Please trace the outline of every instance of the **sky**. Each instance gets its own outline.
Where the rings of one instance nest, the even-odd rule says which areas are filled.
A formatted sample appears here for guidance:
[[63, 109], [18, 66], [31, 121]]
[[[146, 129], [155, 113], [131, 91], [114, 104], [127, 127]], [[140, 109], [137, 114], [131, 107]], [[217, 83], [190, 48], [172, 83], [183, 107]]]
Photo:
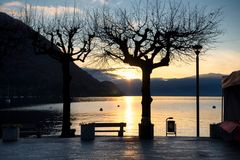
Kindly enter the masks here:
[[[195, 5], [206, 6], [209, 10], [213, 9], [222, 8], [223, 14], [220, 28], [225, 32], [217, 38], [218, 42], [215, 44], [213, 49], [206, 52], [205, 55], [200, 55], [200, 74], [215, 73], [225, 74], [229, 74], [233, 71], [240, 70], [240, 19], [239, 21], [240, 13], [240, 0], [182, 0], [182, 2], [191, 4]], [[105, 5], [112, 7], [128, 8], [131, 4], [129, 0], [20, 0], [16, 1], [12, 0], [0, 0], [0, 11], [11, 13], [11, 11], [24, 7], [25, 4], [31, 4], [45, 10], [50, 15], [54, 13], [56, 7], [60, 10], [66, 6], [73, 7], [75, 2], [76, 6], [81, 10], [81, 9], [101, 7]], [[151, 76], [153, 78], [162, 78], [166, 79], [173, 78], [180, 78], [187, 77], [195, 75], [195, 61], [187, 63], [174, 61], [167, 67], [161, 67], [154, 70]], [[137, 78], [141, 79], [141, 70], [133, 68], [125, 64], [114, 64], [109, 70], [103, 69], [101, 73], [106, 73], [109, 75], [113, 75], [119, 78], [125, 78], [130, 79]], [[83, 64], [79, 62], [77, 63], [80, 67], [87, 68], [91, 67], [93, 71], [95, 66], [89, 66], [89, 64]], [[114, 70], [112, 68], [118, 68]], [[92, 71], [89, 68], [88, 71]]]

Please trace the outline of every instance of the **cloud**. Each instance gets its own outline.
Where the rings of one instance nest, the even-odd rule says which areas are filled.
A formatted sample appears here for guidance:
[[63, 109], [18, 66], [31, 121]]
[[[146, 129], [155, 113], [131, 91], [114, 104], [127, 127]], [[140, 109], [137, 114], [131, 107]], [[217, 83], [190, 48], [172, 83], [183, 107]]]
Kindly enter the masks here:
[[11, 15], [16, 15], [16, 9], [19, 8], [23, 8], [25, 6], [22, 2], [16, 1], [11, 1], [13, 2], [8, 2], [1, 4], [0, 5], [0, 10], [1, 12], [5, 12]]
[[125, 67], [111, 68], [101, 69], [87, 68], [81, 67], [82, 69], [86, 71], [95, 78], [99, 80], [100, 81], [111, 81], [113, 82], [117, 80], [124, 79], [140, 79], [139, 77], [139, 73], [137, 69], [133, 67]]
[[21, 2], [17, 1], [13, 1], [11, 2], [7, 2], [0, 5], [0, 8], [5, 8], [18, 7], [24, 7], [24, 4]]
[[101, 69], [85, 68], [81, 68], [84, 70], [94, 77], [95, 78], [99, 80], [100, 81], [113, 81], [113, 80], [121, 78], [122, 77], [118, 77], [120, 76], [118, 75], [110, 73], [107, 72], [111, 71], [116, 70], [112, 68], [113, 69], [108, 68], [110, 69]]
[[57, 12], [58, 14], [61, 13], [59, 14], [64, 13], [72, 13], [76, 12], [77, 13], [81, 13], [81, 10], [78, 8], [71, 7], [59, 6], [54, 7], [56, 6], [33, 6], [33, 9], [36, 9], [36, 11], [39, 11], [44, 13], [48, 15], [55, 15]]
[[94, 3], [98, 3], [102, 4], [102, 5], [110, 3], [109, 2], [109, 0], [91, 0], [93, 4]]
[[0, 10], [5, 12], [8, 13], [13, 13], [17, 16], [19, 11], [20, 13], [25, 6], [27, 9], [31, 9], [30, 8], [38, 13], [42, 13], [48, 15], [55, 15], [57, 12], [58, 14], [65, 13], [84, 13], [78, 8], [71, 7], [65, 6], [48, 6], [32, 5], [28, 3], [23, 3], [18, 1], [15, 1], [11, 2], [7, 2], [0, 5]]

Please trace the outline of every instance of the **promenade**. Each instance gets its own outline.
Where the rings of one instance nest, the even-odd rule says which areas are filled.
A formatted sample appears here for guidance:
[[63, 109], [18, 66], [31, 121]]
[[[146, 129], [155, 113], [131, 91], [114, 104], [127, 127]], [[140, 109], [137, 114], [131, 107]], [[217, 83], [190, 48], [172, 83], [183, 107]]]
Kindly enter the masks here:
[[180, 137], [155, 137], [155, 139], [150, 141], [144, 140], [140, 140], [136, 137], [96, 137], [94, 141], [88, 142], [81, 141], [80, 137], [69, 138], [47, 137], [41, 138], [21, 138], [15, 142], [4, 143], [0, 140], [0, 160], [68, 160], [91, 159], [107, 159], [111, 160], [116, 159], [145, 159], [150, 160], [155, 159], [162, 160], [188, 160], [196, 159], [221, 160], [240, 160], [240, 144], [225, 142], [208, 138]]

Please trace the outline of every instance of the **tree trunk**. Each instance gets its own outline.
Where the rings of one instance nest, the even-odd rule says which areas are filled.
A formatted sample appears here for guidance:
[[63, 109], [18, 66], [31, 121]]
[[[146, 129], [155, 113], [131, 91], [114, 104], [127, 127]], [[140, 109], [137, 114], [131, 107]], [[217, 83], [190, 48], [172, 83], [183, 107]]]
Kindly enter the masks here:
[[142, 68], [142, 115], [141, 124], [139, 124], [139, 137], [142, 139], [152, 139], [153, 137], [153, 124], [151, 124], [151, 103], [152, 101], [150, 89], [150, 76], [152, 72], [152, 70], [150, 69]]
[[71, 80], [70, 71], [70, 62], [68, 60], [64, 60], [62, 63], [63, 81], [63, 119], [62, 130], [61, 137], [71, 137], [70, 128], [71, 125], [70, 120], [70, 84]]

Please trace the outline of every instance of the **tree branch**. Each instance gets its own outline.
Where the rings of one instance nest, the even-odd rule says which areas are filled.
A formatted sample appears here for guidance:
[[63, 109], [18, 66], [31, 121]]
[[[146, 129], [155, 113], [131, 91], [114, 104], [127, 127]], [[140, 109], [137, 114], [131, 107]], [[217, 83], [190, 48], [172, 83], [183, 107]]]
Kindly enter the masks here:
[[62, 35], [59, 30], [58, 28], [56, 31], [58, 37], [60, 41], [60, 45], [57, 46], [60, 46], [65, 54], [67, 54], [64, 42], [63, 41]]

